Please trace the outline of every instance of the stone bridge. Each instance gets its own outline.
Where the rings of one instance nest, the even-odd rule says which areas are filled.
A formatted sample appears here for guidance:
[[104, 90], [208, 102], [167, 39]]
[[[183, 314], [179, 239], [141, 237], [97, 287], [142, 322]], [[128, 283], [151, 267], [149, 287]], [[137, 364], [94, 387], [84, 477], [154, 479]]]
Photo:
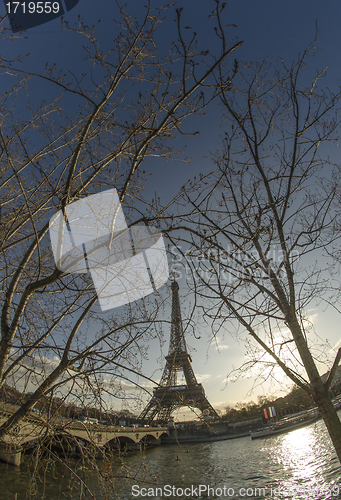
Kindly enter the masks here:
[[111, 446], [119, 444], [126, 444], [129, 449], [141, 449], [141, 444], [147, 442], [153, 445], [157, 445], [161, 444], [160, 436], [167, 431], [167, 427], [147, 427], [118, 427], [95, 424], [84, 424], [80, 422], [72, 422], [63, 428], [64, 433], [71, 435], [86, 442], [93, 443], [100, 447], [107, 446]]
[[[37, 440], [41, 440], [53, 435], [77, 444], [81, 447], [88, 445], [93, 445], [99, 450], [104, 449], [104, 447], [140, 450], [147, 444], [155, 446], [161, 444], [161, 435], [167, 432], [167, 427], [123, 427], [111, 426], [78, 422], [73, 422], [61, 417], [56, 417], [48, 420], [42, 415], [31, 413], [15, 428], [8, 434], [0, 445], [0, 459], [8, 463], [15, 465], [20, 465], [21, 453], [26, 448], [34, 444]], [[0, 403], [0, 426], [8, 419], [8, 417], [18, 409], [18, 407], [4, 403]]]

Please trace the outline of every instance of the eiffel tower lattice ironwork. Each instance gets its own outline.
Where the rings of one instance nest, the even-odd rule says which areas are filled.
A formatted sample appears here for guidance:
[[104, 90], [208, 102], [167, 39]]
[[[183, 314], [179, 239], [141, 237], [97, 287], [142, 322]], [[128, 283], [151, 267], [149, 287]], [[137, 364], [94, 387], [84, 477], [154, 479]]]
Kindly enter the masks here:
[[[187, 350], [182, 324], [179, 297], [179, 285], [174, 281], [171, 286], [172, 290], [172, 303], [171, 332], [169, 350], [166, 360], [166, 364], [158, 387], [154, 388], [153, 394], [152, 398], [138, 418], [150, 421], [156, 419], [164, 421], [169, 420], [171, 413], [176, 409], [185, 406], [198, 409], [202, 412], [218, 418], [218, 415], [207, 399], [202, 384], [198, 383], [191, 365], [192, 359]], [[182, 369], [186, 384], [181, 385], [177, 385], [178, 372]]]

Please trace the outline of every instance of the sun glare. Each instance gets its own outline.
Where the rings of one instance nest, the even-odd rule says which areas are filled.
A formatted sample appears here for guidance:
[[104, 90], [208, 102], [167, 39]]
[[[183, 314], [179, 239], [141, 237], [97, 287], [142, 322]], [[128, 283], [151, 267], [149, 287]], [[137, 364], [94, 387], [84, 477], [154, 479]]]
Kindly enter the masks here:
[[317, 485], [324, 482], [321, 473], [321, 457], [325, 456], [326, 452], [322, 443], [318, 438], [318, 434], [316, 433], [315, 426], [312, 425], [306, 428], [298, 429], [282, 436], [278, 441], [276, 457], [278, 462], [287, 472], [286, 488], [290, 488], [291, 484], [312, 484]]

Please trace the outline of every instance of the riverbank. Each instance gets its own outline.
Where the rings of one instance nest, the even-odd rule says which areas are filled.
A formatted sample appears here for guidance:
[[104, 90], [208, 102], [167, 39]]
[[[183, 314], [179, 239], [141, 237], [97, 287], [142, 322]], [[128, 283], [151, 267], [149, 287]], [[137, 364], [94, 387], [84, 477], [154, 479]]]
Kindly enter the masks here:
[[204, 443], [227, 440], [250, 436], [251, 431], [258, 429], [261, 422], [259, 419], [254, 419], [248, 421], [240, 422], [231, 424], [227, 422], [221, 422], [201, 424], [197, 425], [193, 423], [185, 425], [169, 425], [167, 431], [167, 435], [162, 435], [161, 440], [162, 444], [177, 444], [182, 443], [186, 444], [193, 443]]
[[222, 441], [239, 438], [243, 437], [250, 436], [250, 432], [243, 432], [245, 433], [231, 434], [220, 435], [202, 436], [198, 435], [197, 437], [193, 437], [183, 436], [176, 435], [171, 437], [165, 437], [161, 438], [162, 445], [167, 444], [179, 444], [202, 443], [206, 443], [218, 441]]

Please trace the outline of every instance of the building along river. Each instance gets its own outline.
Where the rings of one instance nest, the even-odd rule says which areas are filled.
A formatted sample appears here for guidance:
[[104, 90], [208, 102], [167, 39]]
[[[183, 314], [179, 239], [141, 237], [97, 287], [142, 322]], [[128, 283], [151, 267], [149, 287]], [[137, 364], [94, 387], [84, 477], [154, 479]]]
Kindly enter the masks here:
[[[250, 437], [207, 443], [169, 445], [126, 454], [106, 462], [101, 460], [94, 462], [94, 466], [98, 466], [98, 473], [74, 460], [70, 463], [73, 473], [69, 471], [56, 460], [49, 462], [45, 457], [38, 467], [37, 483], [30, 485], [30, 471], [34, 465], [34, 455], [26, 455], [20, 468], [0, 463], [0, 500], [11, 500], [16, 492], [18, 500], [23, 500], [27, 498], [50, 500], [93, 498], [97, 500], [118, 498], [122, 499], [145, 498], [183, 498], [194, 499], [200, 496], [207, 499], [230, 498], [285, 499], [341, 499], [341, 468], [322, 421], [281, 435], [252, 441]], [[86, 479], [93, 497], [83, 488], [83, 497], [73, 485], [73, 474]]]

